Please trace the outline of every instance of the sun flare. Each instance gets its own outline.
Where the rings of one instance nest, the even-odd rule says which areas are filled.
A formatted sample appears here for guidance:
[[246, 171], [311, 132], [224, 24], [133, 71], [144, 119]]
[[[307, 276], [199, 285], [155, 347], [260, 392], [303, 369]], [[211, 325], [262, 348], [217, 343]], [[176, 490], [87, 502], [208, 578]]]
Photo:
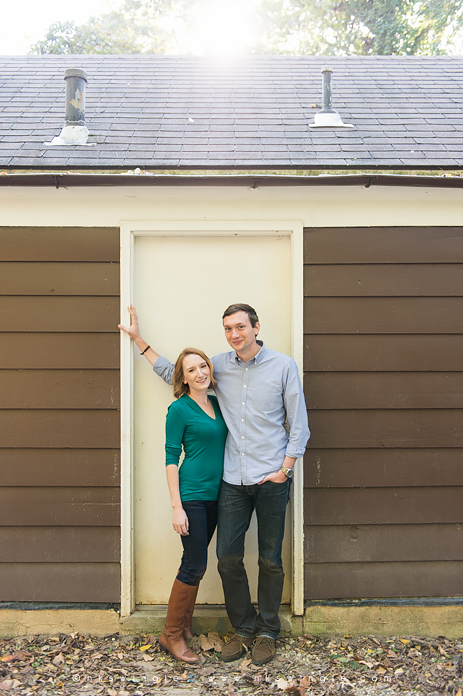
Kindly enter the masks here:
[[252, 3], [248, 0], [207, 0], [199, 2], [196, 9], [193, 29], [186, 38], [189, 51], [196, 54], [235, 55], [245, 52], [256, 40], [256, 33], [252, 17]]

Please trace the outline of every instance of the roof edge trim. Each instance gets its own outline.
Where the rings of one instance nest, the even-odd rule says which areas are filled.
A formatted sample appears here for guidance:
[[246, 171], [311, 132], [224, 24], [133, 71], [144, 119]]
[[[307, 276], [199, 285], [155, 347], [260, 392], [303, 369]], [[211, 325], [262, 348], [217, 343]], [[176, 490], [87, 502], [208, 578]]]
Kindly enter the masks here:
[[374, 186], [451, 188], [463, 188], [463, 176], [445, 175], [436, 176], [405, 174], [338, 174], [311, 176], [232, 175], [222, 176], [213, 175], [197, 176], [165, 175], [138, 175], [73, 173], [39, 173], [3, 174], [0, 178], [0, 186], [69, 188], [73, 187], [154, 186], [243, 186], [254, 189], [265, 186], [297, 187], [314, 186], [363, 186], [367, 188]]

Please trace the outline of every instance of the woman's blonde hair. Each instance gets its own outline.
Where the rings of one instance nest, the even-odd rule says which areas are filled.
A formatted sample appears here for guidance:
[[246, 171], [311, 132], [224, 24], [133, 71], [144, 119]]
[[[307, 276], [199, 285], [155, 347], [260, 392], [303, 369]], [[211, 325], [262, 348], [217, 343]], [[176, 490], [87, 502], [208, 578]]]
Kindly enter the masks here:
[[209, 388], [210, 390], [215, 389], [217, 382], [213, 375], [213, 366], [211, 361], [203, 351], [192, 347], [184, 349], [179, 355], [175, 364], [173, 378], [173, 390], [175, 398], [178, 398], [184, 394], [189, 394], [189, 386], [184, 383], [183, 361], [186, 356], [191, 355], [198, 355], [206, 362], [210, 370], [210, 376], [211, 380]]

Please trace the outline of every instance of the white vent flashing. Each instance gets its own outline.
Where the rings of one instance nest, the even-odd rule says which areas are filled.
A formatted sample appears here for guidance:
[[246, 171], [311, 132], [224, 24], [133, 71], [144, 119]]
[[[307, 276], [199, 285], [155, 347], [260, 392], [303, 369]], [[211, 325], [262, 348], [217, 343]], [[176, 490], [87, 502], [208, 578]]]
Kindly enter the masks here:
[[324, 66], [322, 69], [322, 80], [323, 102], [323, 106], [321, 110], [315, 114], [313, 123], [309, 124], [309, 128], [328, 127], [335, 128], [333, 127], [353, 128], [353, 124], [347, 124], [343, 122], [339, 114], [332, 106], [332, 75], [333, 69], [329, 66]]
[[50, 142], [44, 144], [50, 146], [65, 145], [87, 145], [87, 141], [89, 133], [87, 126], [64, 126], [59, 136], [52, 138], [54, 139]]

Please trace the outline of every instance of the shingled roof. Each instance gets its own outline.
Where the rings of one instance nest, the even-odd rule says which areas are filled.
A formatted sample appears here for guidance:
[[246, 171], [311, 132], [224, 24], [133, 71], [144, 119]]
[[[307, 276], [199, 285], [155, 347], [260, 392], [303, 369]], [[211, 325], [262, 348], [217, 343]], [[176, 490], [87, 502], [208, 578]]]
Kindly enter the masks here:
[[[230, 170], [307, 170], [336, 169], [375, 170], [454, 169], [463, 166], [463, 58], [450, 57], [395, 57], [391, 56], [328, 58], [333, 71], [333, 105], [345, 123], [353, 124], [354, 128], [309, 128], [321, 104], [321, 69], [327, 62], [326, 57], [253, 56], [231, 61], [189, 56], [121, 55], [54, 56], [0, 56], [0, 167], [4, 170], [70, 170], [97, 171], [141, 168], [145, 170], [199, 169]], [[87, 72], [86, 119], [90, 134], [87, 146], [46, 146], [64, 125], [65, 68], [82, 68]]]

